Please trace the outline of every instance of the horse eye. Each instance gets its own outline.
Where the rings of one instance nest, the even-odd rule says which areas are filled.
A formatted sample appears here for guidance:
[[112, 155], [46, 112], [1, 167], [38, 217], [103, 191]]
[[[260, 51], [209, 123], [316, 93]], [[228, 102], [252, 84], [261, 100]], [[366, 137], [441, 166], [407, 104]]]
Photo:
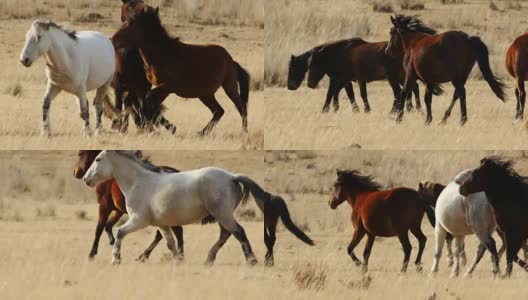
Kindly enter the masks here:
[[37, 38], [40, 42], [41, 39], [41, 35], [38, 35]]
[[99, 162], [100, 162], [100, 160], [102, 159], [98, 158], [94, 161]]

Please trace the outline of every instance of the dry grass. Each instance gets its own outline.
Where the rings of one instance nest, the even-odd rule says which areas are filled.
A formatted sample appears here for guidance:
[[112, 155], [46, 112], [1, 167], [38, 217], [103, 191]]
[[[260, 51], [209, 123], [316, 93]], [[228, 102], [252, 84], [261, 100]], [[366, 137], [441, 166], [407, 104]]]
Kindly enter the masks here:
[[[434, 243], [434, 232], [428, 221], [424, 220], [422, 228], [428, 238], [423, 258], [424, 270], [419, 274], [411, 266], [405, 275], [398, 274], [404, 256], [398, 238], [383, 238], [377, 237], [369, 261], [369, 270], [366, 275], [355, 265], [347, 254], [347, 248], [352, 236], [353, 228], [350, 222], [350, 207], [345, 203], [335, 210], [328, 208], [331, 187], [336, 178], [335, 168], [357, 169], [366, 174], [372, 174], [385, 187], [403, 186], [417, 188], [418, 182], [425, 180], [447, 183], [462, 170], [478, 165], [480, 158], [487, 155], [502, 155], [515, 161], [517, 170], [522, 174], [528, 174], [528, 154], [523, 152], [447, 151], [318, 151], [315, 160], [316, 168], [307, 170], [306, 163], [303, 159], [277, 160], [277, 153], [273, 151], [266, 154], [267, 167], [266, 186], [270, 192], [285, 195], [286, 191], [295, 190], [295, 202], [285, 197], [293, 220], [297, 224], [309, 223], [310, 231], [308, 235], [315, 240], [315, 247], [305, 246], [280, 224], [275, 249], [275, 267], [269, 270], [268, 297], [295, 299], [393, 299], [439, 299], [522, 298], [528, 291], [525, 285], [526, 273], [515, 265], [512, 280], [498, 280], [492, 278], [490, 260], [486, 254], [471, 279], [451, 278], [444, 251], [438, 276], [429, 276], [429, 268], [432, 264]], [[466, 252], [471, 262], [476, 252], [478, 243], [476, 237], [468, 236], [466, 240]], [[327, 189], [325, 194], [303, 192], [304, 187]], [[362, 260], [365, 238], [356, 249], [355, 254]], [[413, 262], [417, 252], [417, 240], [411, 237], [413, 247], [411, 258]], [[503, 259], [500, 263], [503, 271], [505, 263]], [[323, 281], [321, 285], [314, 284]]]
[[[263, 148], [264, 96], [263, 90], [264, 74], [263, 58], [264, 40], [264, 4], [262, 0], [230, 0], [226, 1], [208, 0], [195, 1], [179, 0], [172, 3], [165, 1], [148, 1], [152, 5], [162, 5], [160, 9], [162, 20], [171, 34], [181, 37], [185, 42], [204, 44], [210, 43], [224, 46], [230, 53], [251, 75], [251, 88], [249, 104], [249, 134], [244, 134], [241, 129], [241, 119], [233, 104], [221, 89], [216, 95], [220, 104], [225, 110], [224, 116], [210, 136], [201, 139], [197, 134], [212, 118], [210, 111], [197, 99], [186, 100], [172, 95], [164, 102], [169, 108], [165, 116], [178, 127], [176, 136], [172, 136], [162, 128], [157, 135], [139, 135], [133, 125], [126, 137], [111, 132], [87, 139], [83, 138], [81, 132], [82, 122], [79, 116], [77, 100], [69, 94], [61, 93], [51, 105], [51, 128], [53, 136], [49, 139], [40, 137], [41, 103], [45, 87], [44, 60], [40, 60], [28, 70], [19, 63], [19, 54], [24, 44], [24, 35], [33, 20], [39, 17], [46, 17], [58, 22], [67, 22], [72, 29], [101, 31], [110, 36], [116, 31], [120, 23], [120, 1], [86, 0], [7, 0], [0, 3], [0, 33], [4, 38], [0, 46], [2, 54], [0, 62], [5, 66], [0, 77], [0, 111], [0, 135], [2, 139], [0, 149], [65, 149], [98, 148], [187, 149], [222, 149], [227, 150], [242, 149], [251, 150]], [[94, 110], [90, 104], [91, 125], [94, 125]], [[110, 130], [110, 122], [104, 119], [104, 128]], [[93, 98], [93, 91], [88, 97]]]

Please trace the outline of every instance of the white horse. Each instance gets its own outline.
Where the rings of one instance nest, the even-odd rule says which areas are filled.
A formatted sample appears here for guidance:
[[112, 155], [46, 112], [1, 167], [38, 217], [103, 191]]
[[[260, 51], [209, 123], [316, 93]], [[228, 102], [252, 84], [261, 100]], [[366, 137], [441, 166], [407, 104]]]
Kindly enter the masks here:
[[103, 111], [103, 100], [105, 112], [114, 117], [118, 113], [109, 100], [109, 92], [115, 69], [115, 52], [111, 41], [102, 33], [90, 31], [75, 32], [67, 30], [48, 20], [35, 20], [26, 34], [25, 45], [20, 55], [20, 61], [24, 66], [29, 67], [40, 57], [45, 55], [46, 61], [46, 67], [47, 83], [42, 105], [43, 116], [42, 125], [42, 134], [50, 136], [49, 108], [52, 100], [63, 90], [76, 96], [79, 104], [80, 115], [84, 122], [84, 135], [90, 135], [89, 114], [87, 92], [97, 89], [93, 103], [95, 107], [96, 119], [96, 130], [102, 129], [101, 118]]
[[[220, 238], [213, 246], [209, 252], [206, 264], [213, 264], [218, 251], [232, 234], [241, 243], [244, 254], [248, 263], [252, 265], [257, 263], [244, 230], [234, 218], [234, 212], [240, 202], [246, 203], [249, 195], [249, 189], [246, 182], [247, 177], [232, 174], [222, 169], [212, 167], [177, 173], [159, 173], [157, 168], [144, 159], [138, 158], [133, 151], [104, 151], [99, 154], [83, 178], [86, 184], [92, 187], [102, 181], [114, 178], [117, 182], [125, 196], [127, 211], [130, 217], [118, 230], [112, 253], [113, 257], [112, 262], [116, 264], [120, 263], [120, 251], [122, 239], [128, 234], [146, 227], [150, 225], [158, 227], [174, 257], [178, 255], [170, 225], [185, 225], [198, 222], [208, 215], [214, 216], [220, 227]], [[262, 208], [264, 203], [257, 203]]]
[[480, 242], [475, 260], [466, 273], [465, 276], [471, 275], [484, 253], [486, 249], [491, 252], [492, 262], [492, 271], [495, 276], [499, 273], [498, 257], [495, 240], [493, 239], [492, 235], [497, 229], [493, 211], [484, 192], [469, 195], [465, 197], [459, 194], [459, 186], [461, 181], [471, 174], [471, 170], [465, 170], [456, 176], [453, 182], [449, 183], [441, 193], [437, 201], [435, 211], [436, 216], [435, 237], [436, 246], [433, 266], [431, 272], [437, 272], [440, 258], [447, 231], [454, 236], [455, 242], [455, 259], [452, 271], [452, 276], [458, 276], [459, 268], [460, 254], [464, 246], [464, 239], [466, 235], [476, 234]]

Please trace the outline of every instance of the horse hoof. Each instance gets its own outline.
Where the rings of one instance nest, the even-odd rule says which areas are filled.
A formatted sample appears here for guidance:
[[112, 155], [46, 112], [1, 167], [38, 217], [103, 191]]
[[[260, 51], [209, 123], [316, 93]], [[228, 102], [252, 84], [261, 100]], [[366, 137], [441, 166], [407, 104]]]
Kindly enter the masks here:
[[51, 133], [49, 129], [42, 129], [41, 134], [41, 136], [47, 138], [51, 138]]
[[460, 126], [464, 126], [467, 122], [467, 119], [464, 119], [460, 121]]
[[421, 272], [423, 271], [423, 266], [421, 264], [417, 264], [419, 265], [416, 265], [416, 271], [420, 273]]
[[146, 262], [148, 260], [148, 256], [141, 254], [143, 255], [141, 255], [135, 260], [141, 262]]
[[274, 265], [274, 261], [270, 259], [266, 259], [264, 263], [265, 267], [273, 267]]
[[366, 113], [370, 113], [371, 110], [370, 107], [365, 107], [364, 113], [365, 112]]
[[362, 266], [362, 262], [358, 260], [359, 261], [354, 261], [354, 262], [357, 267]]
[[455, 262], [451, 260], [449, 261], [448, 262], [448, 267], [452, 267], [454, 263]]
[[113, 258], [115, 259], [112, 259], [112, 265], [116, 265], [116, 266], [121, 264], [121, 260], [117, 258]]
[[110, 240], [109, 243], [112, 247], [113, 246], [115, 242], [115, 240]]
[[214, 262], [214, 260], [208, 259], [207, 259], [204, 265], [208, 267], [209, 267], [213, 266]]
[[96, 255], [96, 253], [90, 253], [88, 257], [89, 261], [93, 261]]
[[353, 113], [358, 113], [360, 111], [358, 106], [353, 106], [352, 109]]

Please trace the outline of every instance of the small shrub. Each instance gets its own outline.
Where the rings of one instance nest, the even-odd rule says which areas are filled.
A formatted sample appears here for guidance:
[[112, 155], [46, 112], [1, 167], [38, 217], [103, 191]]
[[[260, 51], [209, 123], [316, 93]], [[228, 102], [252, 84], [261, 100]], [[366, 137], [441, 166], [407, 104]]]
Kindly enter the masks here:
[[506, 0], [505, 3], [505, 9], [516, 10], [520, 10], [522, 9], [522, 5], [519, 0]]
[[56, 210], [54, 206], [50, 205], [47, 206], [42, 208], [38, 207], [36, 210], [36, 216], [39, 217], [55, 217], [56, 215]]
[[4, 95], [5, 94], [15, 97], [20, 97], [22, 94], [22, 87], [20, 83], [16, 83], [7, 86], [4, 91]]
[[250, 221], [255, 221], [256, 219], [256, 213], [254, 209], [252, 208], [242, 208], [238, 210], [238, 213], [237, 213], [241, 220]]
[[86, 15], [82, 15], [76, 18], [76, 21], [82, 23], [94, 23], [99, 21], [100, 20], [105, 19], [103, 18], [105, 17], [98, 13], [90, 12], [92, 13], [90, 13]]
[[87, 212], [84, 210], [79, 210], [75, 212], [75, 215], [78, 220], [87, 220]]
[[382, 0], [380, 1], [374, 1], [372, 4], [373, 10], [374, 12], [387, 13], [393, 13], [394, 11], [393, 7], [391, 2]]
[[410, 10], [424, 10], [425, 8], [425, 4], [422, 2], [421, 2], [414, 0], [400, 0], [400, 5], [401, 9]]
[[492, 1], [490, 1], [490, 3], [489, 8], [493, 11], [499, 11], [499, 9], [497, 5]]
[[306, 263], [294, 266], [293, 271], [293, 281], [298, 289], [309, 289], [322, 290], [326, 283], [328, 268], [324, 265], [317, 265], [310, 263]]
[[440, 2], [443, 4], [462, 4], [466, 1], [462, 0], [441, 0]]
[[353, 280], [346, 283], [346, 286], [351, 289], [359, 289], [368, 290], [369, 287], [372, 281], [372, 277], [368, 275], [366, 275], [361, 278], [362, 279], [357, 280]]

